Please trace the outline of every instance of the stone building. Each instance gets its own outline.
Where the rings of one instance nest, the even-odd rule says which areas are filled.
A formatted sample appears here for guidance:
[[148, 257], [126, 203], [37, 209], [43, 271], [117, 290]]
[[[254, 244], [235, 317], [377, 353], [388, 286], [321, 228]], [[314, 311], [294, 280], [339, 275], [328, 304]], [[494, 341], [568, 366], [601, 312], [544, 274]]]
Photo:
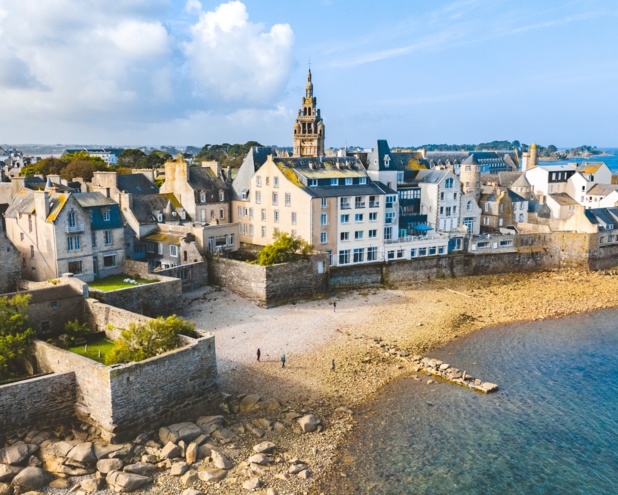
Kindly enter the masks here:
[[298, 110], [298, 115], [294, 125], [293, 146], [293, 157], [320, 157], [325, 155], [324, 150], [325, 128], [321, 118], [320, 111], [317, 107], [317, 99], [313, 95], [313, 87], [311, 71], [309, 69], [305, 96], [302, 100], [302, 108]]
[[480, 197], [480, 206], [482, 210], [481, 221], [481, 232], [486, 233], [495, 233], [500, 232], [500, 229], [515, 225], [517, 223], [524, 223], [528, 222], [528, 201], [514, 192], [508, 189], [499, 187], [486, 187]]
[[22, 188], [6, 211], [5, 218], [8, 237], [20, 253], [22, 278], [31, 280], [40, 281], [58, 277], [65, 273], [71, 273], [85, 281], [92, 281], [97, 275], [101, 277], [121, 273], [125, 253], [123, 224], [119, 206], [115, 201], [98, 193], [84, 193], [58, 192], [50, 194], [46, 191], [34, 191]]

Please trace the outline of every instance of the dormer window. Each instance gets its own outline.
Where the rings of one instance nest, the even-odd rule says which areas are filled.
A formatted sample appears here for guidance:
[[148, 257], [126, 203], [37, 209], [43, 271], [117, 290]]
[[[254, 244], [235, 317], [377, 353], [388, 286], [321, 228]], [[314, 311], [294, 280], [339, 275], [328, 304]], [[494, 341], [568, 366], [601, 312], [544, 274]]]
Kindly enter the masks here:
[[202, 203], [206, 203], [206, 193], [205, 191], [201, 191], [200, 196], [200, 202]]
[[359, 184], [361, 185], [365, 185], [367, 182], [367, 178], [365, 177], [361, 177], [359, 180]]
[[219, 191], [219, 201], [222, 202], [225, 200], [225, 195], [224, 191]]
[[181, 211], [180, 209], [180, 215], [181, 219], [185, 220], [186, 218], [186, 212], [183, 208]]
[[309, 179], [308, 182], [309, 187], [317, 187], [318, 183], [317, 179]]
[[404, 172], [401, 171], [397, 173], [397, 182], [399, 183], [403, 183], [404, 179]]
[[351, 178], [345, 178], [345, 185], [353, 185], [353, 179]]
[[384, 158], [384, 164], [385, 168], [389, 168], [391, 159], [389, 155], [385, 155]]
[[248, 198], [248, 190], [244, 189], [241, 193], [242, 200], [247, 200]]
[[330, 183], [331, 186], [338, 186], [338, 179], [334, 178], [331, 178]]
[[157, 215], [157, 221], [159, 222], [163, 222], [163, 214], [162, 212], [158, 212]]

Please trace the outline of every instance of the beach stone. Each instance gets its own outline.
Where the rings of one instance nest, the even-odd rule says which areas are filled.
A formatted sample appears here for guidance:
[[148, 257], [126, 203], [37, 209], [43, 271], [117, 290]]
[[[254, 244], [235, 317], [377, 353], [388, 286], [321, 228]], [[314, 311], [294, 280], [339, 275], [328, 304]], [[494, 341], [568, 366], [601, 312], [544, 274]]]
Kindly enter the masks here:
[[447, 370], [450, 366], [449, 364], [445, 363], [444, 363], [439, 366], [439, 368], [442, 372], [443, 371]]
[[247, 490], [254, 490], [260, 487], [261, 485], [261, 481], [257, 478], [252, 478], [248, 480], [246, 480], [243, 484], [243, 488]]
[[186, 449], [185, 458], [188, 465], [192, 465], [193, 464], [197, 461], [198, 457], [198, 445], [195, 443], [190, 443]]
[[267, 442], [262, 442], [254, 446], [253, 449], [256, 453], [260, 453], [261, 454], [266, 453], [270, 453], [275, 449], [276, 445], [272, 442], [265, 441]]
[[253, 435], [259, 438], [261, 438], [265, 435], [265, 431], [261, 428], [257, 427], [252, 424], [247, 424], [246, 427]]
[[302, 479], [306, 479], [309, 478], [310, 474], [309, 470], [307, 469], [305, 469], [298, 473], [298, 477]]
[[189, 469], [189, 466], [184, 462], [177, 462], [172, 465], [170, 472], [170, 476], [181, 476], [186, 473]]
[[260, 396], [255, 394], [246, 395], [240, 402], [239, 405], [240, 412], [248, 412], [254, 410], [257, 404], [260, 400]]
[[107, 475], [106, 480], [109, 486], [111, 486], [116, 492], [130, 492], [136, 490], [149, 483], [152, 480], [148, 477], [132, 473], [117, 471], [113, 471]]
[[293, 474], [297, 474], [307, 469], [309, 467], [305, 464], [300, 463], [300, 464], [292, 464], [288, 470], [288, 473]]
[[96, 462], [96, 457], [94, 451], [92, 442], [85, 442], [77, 445], [70, 450], [67, 455], [67, 458], [82, 464], [86, 464]]
[[107, 474], [112, 471], [120, 471], [123, 466], [122, 460], [118, 459], [101, 459], [96, 463], [97, 470], [103, 474]]
[[181, 476], [182, 483], [185, 488], [190, 486], [196, 483], [200, 479], [198, 475], [198, 472], [194, 470], [190, 470]]
[[39, 449], [38, 445], [21, 443], [23, 444], [14, 445], [1, 449], [0, 450], [0, 463], [2, 464], [15, 465], [23, 463], [25, 461], [34, 453]]
[[266, 491], [266, 495], [278, 495], [278, 492], [273, 488], [268, 488]]
[[176, 458], [180, 457], [180, 451], [179, 447], [172, 442], [168, 442], [163, 448], [160, 452], [159, 457], [162, 459], [169, 459]]
[[[125, 450], [126, 446], [121, 444], [106, 444], [94, 443], [94, 452], [97, 459], [104, 459], [108, 458], [112, 454], [121, 451]], [[59, 444], [55, 444], [56, 447]]]
[[157, 471], [157, 469], [154, 465], [142, 462], [139, 462], [125, 466], [123, 471], [127, 473], [131, 473], [140, 475], [145, 476], [150, 475]]
[[275, 478], [284, 481], [289, 481], [290, 479], [290, 475], [287, 473], [279, 473], [275, 475]]
[[201, 459], [206, 458], [211, 456], [212, 449], [216, 449], [214, 448], [216, 447], [209, 443], [202, 445], [198, 448], [198, 458]]
[[217, 439], [222, 443], [230, 443], [233, 439], [235, 435], [232, 431], [226, 428], [223, 428], [214, 432], [213, 431], [212, 437]]
[[26, 467], [13, 478], [12, 484], [22, 489], [31, 490], [36, 490], [45, 486], [53, 479], [50, 473], [40, 468], [34, 467]]
[[493, 383], [487, 382], [485, 382], [481, 384], [481, 388], [487, 393], [489, 393], [494, 392], [498, 390], [498, 385]]
[[315, 416], [313, 414], [309, 414], [302, 417], [297, 420], [303, 432], [306, 433], [314, 432], [317, 428], [319, 423], [319, 419]]
[[15, 466], [4, 464], [0, 464], [0, 482], [11, 481], [23, 468]]
[[65, 478], [58, 478], [51, 481], [48, 486], [51, 488], [60, 489], [69, 489], [71, 488], [73, 484], [69, 479]]
[[227, 475], [227, 471], [223, 469], [213, 468], [208, 468], [198, 472], [199, 479], [206, 482], [218, 482], [224, 479]]
[[270, 462], [270, 460], [266, 455], [262, 454], [256, 454], [251, 456], [248, 460], [248, 462], [260, 465], [268, 465]]
[[188, 488], [182, 492], [182, 495], [206, 495], [202, 491], [191, 488]]
[[233, 467], [233, 463], [225, 456], [216, 450], [212, 450], [211, 455], [213, 463], [217, 468], [222, 469], [228, 470]]
[[224, 423], [224, 416], [220, 415], [215, 415], [211, 416], [203, 416], [199, 417], [196, 421], [198, 427], [202, 428], [209, 425], [216, 424], [222, 426]]
[[13, 495], [13, 489], [10, 485], [6, 483], [0, 482], [0, 495]]
[[88, 493], [93, 493], [98, 491], [103, 488], [103, 478], [89, 478], [81, 481], [80, 485], [82, 490]]
[[202, 430], [196, 423], [188, 422], [175, 424], [160, 428], [159, 433], [159, 437], [162, 443], [165, 444], [171, 442], [175, 444], [182, 440], [186, 442], [189, 442], [202, 434]]
[[271, 399], [261, 400], [259, 401], [253, 406], [253, 410], [265, 410], [269, 411], [276, 410], [281, 408], [281, 405], [276, 399], [272, 398]]

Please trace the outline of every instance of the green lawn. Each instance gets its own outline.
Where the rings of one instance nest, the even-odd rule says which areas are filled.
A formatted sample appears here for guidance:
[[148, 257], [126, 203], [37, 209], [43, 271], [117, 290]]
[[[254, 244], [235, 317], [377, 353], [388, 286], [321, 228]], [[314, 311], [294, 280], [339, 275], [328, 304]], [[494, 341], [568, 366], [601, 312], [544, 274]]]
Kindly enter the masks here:
[[[87, 357], [100, 363], [104, 363], [105, 356], [113, 347], [114, 343], [103, 336], [87, 345], [87, 351], [85, 351], [85, 345], [74, 346], [69, 348], [68, 350], [74, 353]], [[99, 350], [100, 352], [100, 358], [99, 355]]]
[[[157, 281], [158, 280], [151, 279], [133, 278], [125, 274], [120, 275], [114, 275], [99, 279], [94, 279], [96, 280], [87, 284], [91, 287], [89, 288], [105, 291], [110, 291], [134, 287], [137, 285], [149, 284]], [[125, 279], [130, 279], [135, 280], [138, 284], [133, 284], [125, 281]]]

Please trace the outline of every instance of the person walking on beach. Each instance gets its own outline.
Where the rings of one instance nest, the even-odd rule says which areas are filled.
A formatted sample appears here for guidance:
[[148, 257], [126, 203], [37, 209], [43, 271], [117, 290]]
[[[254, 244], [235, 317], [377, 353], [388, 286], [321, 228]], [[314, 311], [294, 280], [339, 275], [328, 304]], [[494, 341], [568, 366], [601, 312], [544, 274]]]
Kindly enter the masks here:
[[261, 352], [260, 348], [258, 348], [256, 353], [257, 357], [257, 361], [259, 362], [260, 361], [261, 353]]
[[333, 309], [335, 313], [336, 311], [336, 305], [337, 305], [336, 301], [333, 301]]
[[332, 359], [331, 366], [331, 371], [333, 371], [334, 373], [335, 369], [335, 361], [336, 360]]
[[285, 368], [285, 364], [286, 360], [285, 354], [282, 354], [280, 360], [281, 358], [282, 368]]

